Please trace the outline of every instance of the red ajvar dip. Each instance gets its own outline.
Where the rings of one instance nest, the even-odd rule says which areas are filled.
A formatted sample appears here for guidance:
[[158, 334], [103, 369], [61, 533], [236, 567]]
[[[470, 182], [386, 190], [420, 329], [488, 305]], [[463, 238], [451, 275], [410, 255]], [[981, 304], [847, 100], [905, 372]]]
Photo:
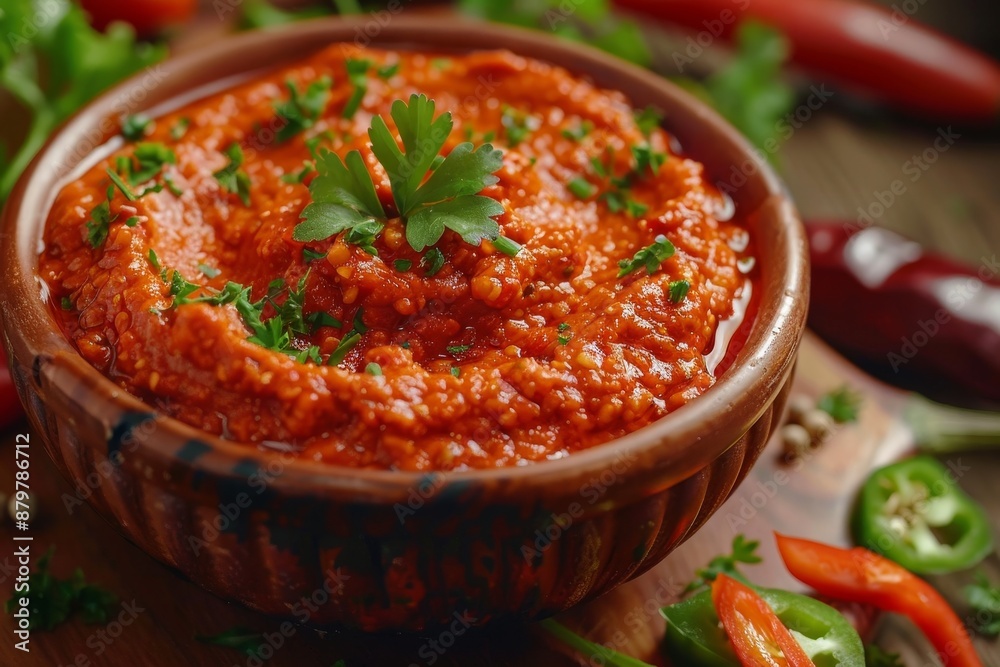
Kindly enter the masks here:
[[[500, 51], [445, 58], [410, 52], [387, 52], [335, 45], [306, 61], [213, 95], [156, 119], [144, 141], [161, 142], [176, 151], [176, 163], [164, 167], [180, 196], [166, 189], [129, 201], [116, 192], [107, 240], [97, 249], [88, 241], [87, 221], [110, 185], [106, 169], [134, 151], [135, 143], [113, 144], [113, 151], [58, 193], [47, 224], [39, 267], [70, 340], [91, 364], [124, 388], [184, 422], [221, 436], [258, 445], [289, 443], [304, 457], [346, 466], [430, 470], [510, 466], [563, 457], [643, 427], [710, 389], [715, 379], [705, 355], [749, 284], [737, 265], [747, 247], [747, 231], [728, 219], [728, 205], [704, 180], [702, 165], [671, 150], [669, 135], [657, 128], [647, 140], [655, 150], [671, 153], [659, 172], [632, 185], [631, 197], [649, 208], [640, 217], [612, 211], [597, 195], [582, 200], [566, 186], [580, 175], [595, 180], [590, 158], [612, 153], [616, 170], [627, 172], [630, 146], [646, 143], [628, 99], [544, 63]], [[498, 183], [480, 193], [502, 202], [501, 233], [524, 246], [514, 258], [499, 252], [487, 241], [475, 248], [448, 230], [438, 245], [446, 263], [430, 278], [398, 221], [390, 221], [371, 254], [340, 236], [307, 245], [320, 258], [309, 263], [292, 232], [311, 197], [306, 184], [281, 181], [310, 158], [305, 139], [331, 130], [326, 146], [342, 156], [356, 148], [364, 155], [384, 206], [392, 205], [388, 178], [372, 154], [366, 132], [375, 113], [388, 119], [391, 103], [423, 92], [456, 120], [443, 154], [471, 135], [477, 144], [488, 138], [505, 153]], [[306, 272], [304, 313], [324, 311], [341, 322], [295, 338], [296, 346], [318, 345], [324, 361], [348, 332], [357, 313], [367, 330], [339, 366], [317, 365], [255, 344], [233, 305], [192, 304], [173, 307], [169, 289], [148, 255], [152, 248], [163, 268], [177, 271], [189, 281], [218, 291], [230, 280], [250, 287], [258, 300], [277, 277], [294, 287]], [[301, 89], [324, 75], [333, 78], [331, 99], [315, 126], [283, 143], [274, 138], [281, 125], [272, 103], [288, 98], [287, 79]], [[230, 162], [224, 150], [235, 141], [244, 148], [251, 200], [246, 206], [212, 175]], [[620, 279], [617, 265], [663, 234], [676, 246], [676, 253], [649, 276], [644, 267]], [[345, 71], [345, 58], [366, 58], [375, 62], [361, 108], [350, 120], [341, 115], [353, 89]], [[502, 121], [506, 109], [527, 124], [526, 136], [514, 146]], [[691, 290], [678, 304], [668, 298], [671, 281], [688, 280]], [[399, 70], [383, 79], [373, 69], [395, 63]], [[591, 124], [593, 129], [578, 139], [563, 133]], [[408, 270], [399, 270], [395, 260], [411, 260]], [[382, 375], [365, 371], [374, 362]]]

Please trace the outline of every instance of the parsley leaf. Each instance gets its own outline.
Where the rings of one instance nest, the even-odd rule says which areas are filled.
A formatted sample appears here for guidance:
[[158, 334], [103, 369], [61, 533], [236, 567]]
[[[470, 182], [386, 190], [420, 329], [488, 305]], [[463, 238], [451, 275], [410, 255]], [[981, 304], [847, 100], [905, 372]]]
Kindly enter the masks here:
[[687, 295], [690, 289], [690, 283], [686, 280], [679, 280], [670, 282], [669, 287], [669, 297], [672, 302], [676, 304], [683, 300]]
[[378, 363], [372, 362], [366, 365], [365, 372], [373, 376], [382, 376], [383, 374], [381, 366]]
[[346, 59], [345, 64], [349, 81], [353, 87], [353, 91], [342, 112], [343, 118], [353, 118], [360, 106], [367, 91], [368, 85], [367, 72], [372, 65], [372, 61], [365, 59]]
[[865, 663], [867, 667], [905, 667], [899, 654], [891, 653], [886, 652], [877, 645], [872, 644], [865, 647]]
[[443, 266], [445, 262], [445, 258], [442, 252], [437, 248], [431, 248], [420, 261], [420, 265], [425, 268], [425, 276], [430, 277], [436, 274]]
[[167, 164], [176, 164], [176, 156], [173, 150], [164, 144], [157, 142], [143, 142], [136, 145], [132, 158], [124, 156], [119, 161], [119, 170], [127, 179], [130, 185], [135, 186], [155, 178]]
[[507, 105], [503, 111], [501, 118], [501, 123], [504, 128], [506, 138], [510, 146], [517, 146], [528, 138], [532, 130], [530, 116]]
[[719, 574], [725, 574], [740, 581], [746, 583], [746, 579], [738, 569], [739, 564], [753, 565], [763, 561], [756, 553], [760, 542], [748, 540], [744, 535], [739, 534], [732, 540], [732, 554], [716, 557], [711, 560], [706, 568], [697, 570], [695, 579], [685, 588], [684, 593], [693, 593], [709, 586]]
[[582, 177], [576, 177], [567, 184], [567, 189], [575, 196], [580, 199], [587, 199], [594, 195], [598, 187]]
[[822, 396], [818, 402], [817, 407], [831, 416], [837, 424], [857, 421], [858, 416], [863, 399], [860, 394], [845, 385]]
[[644, 109], [634, 112], [634, 119], [642, 134], [648, 138], [653, 132], [657, 128], [662, 124], [664, 117], [663, 113], [654, 107], [650, 106]]
[[284, 124], [276, 133], [276, 137], [279, 142], [285, 142], [303, 131], [312, 127], [323, 112], [330, 97], [330, 89], [333, 83], [329, 77], [323, 77], [308, 85], [304, 92], [300, 92], [291, 79], [285, 82], [290, 94], [289, 100], [274, 103], [273, 107], [277, 116]]
[[561, 133], [565, 138], [578, 142], [583, 140], [588, 134], [593, 131], [593, 124], [590, 120], [585, 120], [575, 126], [575, 127], [563, 129]]
[[[57, 125], [101, 92], [130, 75], [154, 64], [166, 56], [166, 47], [137, 42], [132, 28], [124, 23], [115, 23], [102, 32], [91, 27], [84, 12], [77, 3], [64, 0], [50, 0], [41, 15], [37, 4], [31, 0], [4, 0], [0, 21], [0, 90], [14, 98], [30, 113], [30, 126], [19, 146], [7, 145], [14, 153], [5, 159], [0, 149], [0, 204], [6, 198], [17, 178]], [[40, 22], [35, 16], [45, 16]]]
[[21, 608], [20, 598], [27, 598], [30, 615], [28, 619], [28, 629], [43, 631], [51, 630], [63, 623], [76, 611], [81, 612], [86, 622], [92, 624], [107, 623], [111, 609], [118, 603], [116, 596], [102, 587], [86, 583], [82, 570], [77, 569], [69, 580], [59, 579], [49, 573], [49, 565], [55, 549], [51, 547], [37, 561], [35, 571], [30, 574], [27, 581], [28, 588], [27, 592], [15, 592], [6, 603], [6, 612], [12, 614]]
[[393, 262], [395, 269], [399, 272], [404, 272], [409, 271], [412, 266], [412, 261], [408, 259], [398, 259]]
[[248, 174], [240, 168], [243, 164], [244, 156], [241, 146], [234, 142], [223, 152], [229, 159], [229, 164], [213, 174], [223, 190], [237, 195], [245, 206], [250, 206], [250, 190], [251, 184]]
[[95, 248], [103, 245], [109, 233], [110, 224], [118, 217], [116, 213], [113, 217], [110, 212], [110, 203], [114, 194], [114, 186], [109, 186], [106, 193], [106, 199], [95, 206], [91, 211], [91, 216], [86, 224], [87, 234], [87, 239], [91, 246]]
[[355, 314], [353, 322], [352, 329], [345, 334], [338, 345], [328, 358], [327, 364], [331, 366], [339, 365], [347, 355], [360, 341], [367, 328], [363, 322], [363, 311], [360, 307]]
[[[408, 103], [398, 100], [392, 104], [391, 115], [404, 145], [401, 150], [382, 116], [374, 116], [369, 131], [373, 153], [387, 172], [396, 210], [404, 220], [407, 242], [418, 252], [437, 243], [447, 228], [455, 231], [468, 243], [477, 245], [483, 240], [495, 241], [499, 236], [499, 226], [494, 218], [505, 211], [500, 202], [476, 193], [498, 181], [494, 174], [502, 165], [502, 153], [488, 144], [476, 148], [469, 142], [459, 144], [443, 159], [439, 154], [453, 128], [451, 114], [446, 113], [434, 118], [435, 103], [422, 95], [412, 95]], [[302, 220], [293, 232], [293, 239], [304, 242], [321, 240], [347, 230], [361, 229], [353, 235], [372, 255], [374, 238], [387, 218], [364, 160], [359, 151], [352, 151], [343, 159], [327, 150], [317, 160], [317, 175], [310, 185], [311, 203], [303, 210]]]
[[142, 114], [135, 114], [124, 117], [121, 127], [121, 132], [124, 138], [130, 141], [136, 141], [145, 136], [152, 122], [148, 117]]
[[794, 90], [780, 78], [782, 67], [789, 54], [789, 45], [784, 35], [776, 29], [755, 21], [744, 21], [736, 32], [736, 54], [729, 64], [702, 83], [686, 79], [679, 81], [682, 85], [708, 101], [755, 145], [770, 156], [774, 156], [781, 130], [780, 122], [792, 109], [795, 99]]
[[191, 122], [189, 118], [182, 116], [170, 130], [170, 135], [173, 140], [178, 141], [184, 136], [189, 128]]
[[658, 235], [652, 244], [637, 251], [631, 260], [620, 260], [618, 278], [624, 277], [644, 266], [648, 275], [652, 275], [659, 267], [662, 262], [674, 255], [675, 249], [672, 243], [664, 235]]
[[979, 634], [989, 637], [995, 637], [1000, 635], [1000, 588], [992, 585], [984, 573], [980, 572], [976, 574], [975, 583], [965, 587], [964, 592], [966, 599], [974, 612], [977, 620], [976, 630]]
[[209, 636], [195, 636], [196, 640], [200, 642], [235, 649], [240, 651], [249, 657], [259, 658], [259, 650], [267, 643], [263, 634], [254, 632], [242, 626], [237, 626], [218, 634]]

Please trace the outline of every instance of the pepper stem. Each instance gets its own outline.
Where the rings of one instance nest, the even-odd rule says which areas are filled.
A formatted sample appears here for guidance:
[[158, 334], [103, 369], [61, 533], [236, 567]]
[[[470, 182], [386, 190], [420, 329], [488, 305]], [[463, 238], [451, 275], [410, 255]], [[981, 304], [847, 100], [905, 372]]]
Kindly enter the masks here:
[[983, 411], [959, 408], [940, 404], [916, 394], [911, 394], [904, 409], [903, 417], [914, 433], [917, 446], [923, 451], [933, 454], [995, 449], [1000, 449], [1000, 412]]

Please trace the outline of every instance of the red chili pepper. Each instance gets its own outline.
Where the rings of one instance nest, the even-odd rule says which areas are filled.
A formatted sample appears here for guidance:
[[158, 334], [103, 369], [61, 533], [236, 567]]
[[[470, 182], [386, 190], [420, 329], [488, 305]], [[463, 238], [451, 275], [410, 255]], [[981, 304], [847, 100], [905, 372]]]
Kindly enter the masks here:
[[948, 382], [967, 391], [970, 395], [1000, 401], [1000, 262], [996, 253], [985, 253], [978, 268], [971, 268], [947, 258], [926, 252], [917, 243], [877, 226], [859, 230], [855, 223], [808, 223], [807, 227], [811, 252], [812, 272], [809, 326], [833, 346], [885, 377], [893, 378], [904, 372], [907, 376]]
[[23, 410], [7, 366], [6, 356], [0, 351], [0, 433], [19, 421], [23, 416]]
[[717, 37], [728, 38], [742, 18], [754, 18], [780, 29], [788, 36], [794, 61], [821, 77], [891, 103], [904, 110], [926, 116], [957, 121], [994, 122], [1000, 114], [1000, 64], [986, 56], [917, 22], [913, 17], [898, 9], [893, 10], [857, 0], [636, 0], [615, 0], [615, 5]]
[[935, 646], [944, 667], [982, 667], [968, 634], [960, 619], [931, 585], [898, 565], [864, 548], [843, 549], [811, 541], [776, 535], [779, 552], [791, 574], [824, 595], [839, 599], [871, 604], [885, 611], [907, 615]]
[[712, 583], [712, 599], [716, 612], [743, 667], [816, 667], [792, 634], [766, 602], [751, 588], [721, 573]]

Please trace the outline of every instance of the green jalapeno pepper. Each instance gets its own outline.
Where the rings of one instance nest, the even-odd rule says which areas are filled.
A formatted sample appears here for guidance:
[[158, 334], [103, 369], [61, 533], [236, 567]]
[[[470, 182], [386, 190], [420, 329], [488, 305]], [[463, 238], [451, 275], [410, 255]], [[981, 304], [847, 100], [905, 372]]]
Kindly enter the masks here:
[[993, 551], [993, 539], [989, 520], [983, 509], [960, 489], [950, 470], [933, 458], [921, 456], [890, 465], [875, 471], [863, 485], [853, 516], [852, 527], [856, 543], [880, 554], [917, 574], [940, 574], [971, 568]]
[[[831, 607], [813, 598], [781, 590], [756, 589], [818, 667], [865, 667], [863, 644], [858, 634], [842, 614]], [[720, 622], [713, 605], [710, 591], [705, 591], [682, 602], [663, 608], [662, 613], [668, 620], [665, 642], [667, 653], [675, 664], [696, 667], [741, 667]]]

